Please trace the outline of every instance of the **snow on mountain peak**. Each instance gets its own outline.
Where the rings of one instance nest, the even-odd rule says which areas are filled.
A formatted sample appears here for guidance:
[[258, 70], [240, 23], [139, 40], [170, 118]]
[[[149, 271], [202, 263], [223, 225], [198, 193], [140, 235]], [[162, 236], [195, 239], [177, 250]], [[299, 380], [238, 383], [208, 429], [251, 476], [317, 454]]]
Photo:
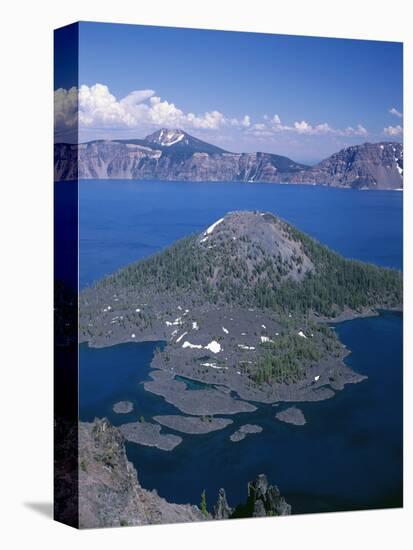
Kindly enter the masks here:
[[164, 128], [153, 134], [147, 138], [151, 141], [160, 145], [168, 147], [173, 145], [181, 141], [185, 137], [185, 133], [179, 129], [166, 129]]

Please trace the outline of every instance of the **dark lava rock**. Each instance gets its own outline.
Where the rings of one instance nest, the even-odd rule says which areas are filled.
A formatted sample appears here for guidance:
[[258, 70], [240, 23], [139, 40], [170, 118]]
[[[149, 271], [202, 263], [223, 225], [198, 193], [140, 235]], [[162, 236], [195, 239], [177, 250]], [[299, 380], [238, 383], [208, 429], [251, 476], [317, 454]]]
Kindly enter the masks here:
[[268, 480], [265, 474], [260, 474], [254, 482], [250, 482], [248, 488], [248, 499], [247, 504], [252, 510], [252, 516], [255, 517], [270, 516], [289, 515], [291, 512], [291, 507], [281, 495], [277, 486], [269, 485]]
[[227, 519], [231, 517], [233, 510], [228, 504], [225, 491], [222, 487], [219, 490], [217, 502], [213, 510], [213, 515], [214, 519]]
[[[265, 474], [260, 474], [254, 482], [249, 482], [248, 487], [248, 495], [246, 503], [238, 505], [227, 517], [232, 518], [259, 517], [274, 516], [282, 516], [291, 514], [291, 507], [281, 495], [277, 486], [269, 484]], [[225, 498], [225, 491], [222, 496], [221, 489], [220, 491], [217, 503], [214, 509], [214, 519], [223, 519], [215, 514], [228, 514], [230, 509], [227, 504], [225, 507], [226, 499], [223, 501], [223, 495]]]
[[79, 428], [78, 515], [80, 528], [91, 528], [188, 522], [203, 521], [205, 517], [196, 505], [170, 503], [153, 491], [146, 490], [140, 485], [135, 467], [128, 461], [125, 450], [124, 439], [120, 430], [112, 425], [107, 419], [97, 419], [92, 423], [79, 422]]

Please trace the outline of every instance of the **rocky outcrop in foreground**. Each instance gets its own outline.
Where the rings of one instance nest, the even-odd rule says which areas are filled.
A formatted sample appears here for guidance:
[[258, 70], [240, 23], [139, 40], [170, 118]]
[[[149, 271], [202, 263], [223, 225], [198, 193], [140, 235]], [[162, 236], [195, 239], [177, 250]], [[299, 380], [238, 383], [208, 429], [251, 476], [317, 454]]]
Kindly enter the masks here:
[[196, 521], [204, 520], [206, 518], [196, 506], [172, 504], [160, 497], [155, 491], [149, 491], [142, 488], [138, 480], [136, 470], [126, 457], [123, 437], [119, 430], [111, 425], [105, 418], [91, 423], [79, 423], [79, 528], [93, 528], [115, 526], [172, 523]]
[[228, 504], [224, 488], [220, 489], [217, 502], [211, 513], [203, 512], [196, 506], [188, 504], [184, 505], [171, 503], [159, 496], [155, 490], [149, 491], [141, 487], [134, 466], [128, 461], [125, 450], [123, 437], [119, 429], [111, 425], [107, 419], [97, 419], [92, 423], [79, 423], [79, 528], [90, 528], [187, 522], [244, 517], [287, 515], [291, 513], [291, 507], [287, 504], [276, 486], [269, 485], [265, 475], [258, 476], [256, 480], [248, 484], [248, 497], [246, 503], [233, 509]]
[[345, 148], [312, 167], [298, 163], [287, 157], [263, 152], [243, 153], [232, 153], [193, 137], [181, 130], [162, 129], [142, 139], [116, 140], [98, 140], [76, 145], [60, 143], [55, 145], [55, 180], [96, 179], [123, 179], [146, 180], [250, 182], [299, 183], [368, 189], [395, 189], [403, 187], [403, 144], [396, 142], [366, 143]]
[[275, 516], [283, 516], [291, 514], [291, 507], [281, 495], [277, 486], [269, 484], [268, 480], [265, 474], [261, 474], [257, 476], [256, 480], [248, 484], [248, 496], [245, 504], [238, 505], [234, 510], [230, 509], [226, 501], [225, 492], [221, 489], [219, 495], [217, 504], [214, 510], [216, 519], [226, 518], [224, 517], [233, 518], [258, 517]]

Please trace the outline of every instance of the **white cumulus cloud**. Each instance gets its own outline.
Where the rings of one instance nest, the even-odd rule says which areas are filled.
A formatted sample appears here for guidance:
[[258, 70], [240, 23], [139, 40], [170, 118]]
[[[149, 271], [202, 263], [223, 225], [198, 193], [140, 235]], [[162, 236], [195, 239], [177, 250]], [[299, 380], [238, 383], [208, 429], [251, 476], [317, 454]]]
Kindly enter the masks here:
[[403, 132], [403, 128], [401, 125], [393, 126], [389, 125], [391, 126], [385, 127], [383, 131], [385, 135], [392, 136], [392, 137], [401, 135]]
[[202, 114], [186, 113], [173, 103], [162, 99], [151, 89], [136, 90], [131, 92], [123, 98], [117, 99], [104, 84], [97, 83], [93, 86], [81, 85], [78, 91], [75, 87], [69, 90], [60, 89], [55, 91], [55, 126], [67, 128], [76, 123], [77, 109], [80, 129], [106, 128], [111, 129], [131, 129], [143, 127], [157, 127], [162, 126], [194, 129], [215, 130], [227, 126], [248, 128], [251, 123], [249, 115], [245, 115], [241, 120], [234, 118], [228, 118], [218, 110], [208, 111]]
[[400, 118], [403, 118], [403, 113], [399, 111], [394, 107], [393, 107], [389, 109], [389, 113]]
[[[253, 121], [248, 113], [238, 118], [230, 117], [217, 110], [213, 110], [202, 113], [187, 112], [173, 103], [163, 99], [152, 89], [134, 90], [124, 97], [119, 99], [112, 93], [106, 84], [97, 83], [91, 86], [83, 84], [79, 89], [74, 87], [68, 90], [61, 88], [55, 91], [55, 132], [76, 128], [78, 122], [80, 131], [125, 130], [151, 131], [160, 127], [182, 128], [188, 130], [199, 130], [214, 131], [226, 129], [237, 129], [241, 134], [264, 138], [272, 137], [281, 132], [306, 136], [368, 136], [366, 128], [359, 124], [355, 127], [349, 126], [342, 129], [333, 127], [327, 122], [313, 124], [305, 120], [297, 120], [291, 123], [284, 123], [279, 114], [266, 115], [259, 121]], [[394, 136], [398, 127], [390, 127], [384, 131]]]

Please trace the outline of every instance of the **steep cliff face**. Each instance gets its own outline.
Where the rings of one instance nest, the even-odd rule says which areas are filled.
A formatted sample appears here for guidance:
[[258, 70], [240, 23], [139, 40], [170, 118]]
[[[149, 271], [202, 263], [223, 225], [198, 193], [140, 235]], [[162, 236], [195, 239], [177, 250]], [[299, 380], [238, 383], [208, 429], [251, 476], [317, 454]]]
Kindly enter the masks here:
[[113, 426], [105, 419], [97, 419], [92, 423], [79, 423], [79, 528], [115, 527], [120, 526], [175, 523], [248, 517], [290, 515], [291, 507], [280, 494], [278, 488], [269, 484], [265, 475], [259, 475], [256, 480], [248, 484], [248, 496], [246, 502], [233, 509], [228, 506], [224, 489], [219, 490], [217, 502], [211, 513], [207, 511], [202, 512], [198, 506], [173, 504], [160, 497], [155, 490], [151, 491], [142, 488], [138, 480], [136, 470], [126, 457], [123, 437], [119, 429]]
[[144, 179], [202, 181], [263, 181], [274, 182], [283, 180], [283, 174], [287, 176], [307, 168], [305, 165], [297, 163], [286, 157], [265, 153], [232, 153], [193, 137], [181, 130], [162, 129], [142, 139], [104, 141], [100, 140], [74, 146], [69, 144], [55, 144], [55, 181], [75, 179], [78, 171], [80, 178], [107, 179]]
[[386, 189], [395, 189], [403, 187], [403, 144], [396, 142], [384, 142], [374, 144], [370, 143], [349, 147], [334, 154], [312, 168], [295, 175], [291, 181], [296, 182], [323, 184], [355, 188]]
[[173, 504], [160, 497], [155, 490], [151, 491], [142, 488], [138, 480], [136, 470], [126, 457], [123, 437], [119, 429], [113, 426], [105, 419], [97, 419], [92, 423], [79, 423], [79, 528], [92, 528], [189, 522], [238, 517], [248, 517], [286, 515], [291, 514], [291, 508], [280, 494], [278, 487], [269, 485], [266, 476], [261, 473], [254, 482], [249, 483], [247, 501], [234, 510], [228, 506], [224, 489], [219, 490], [217, 502], [211, 513], [201, 511], [197, 506]]
[[167, 151], [138, 144], [114, 142], [94, 142], [79, 146], [79, 178], [149, 179], [196, 181], [280, 181], [281, 175], [296, 172], [305, 167], [283, 157], [262, 153], [251, 153], [237, 154], [224, 152], [220, 153], [212, 153], [201, 151], [188, 152], [184, 149], [171, 149]]
[[190, 181], [222, 181], [288, 183], [306, 183], [357, 188], [386, 189], [402, 188], [403, 184], [403, 145], [397, 142], [369, 143], [346, 148], [311, 168], [283, 156], [261, 152], [251, 153], [232, 153], [193, 137], [181, 130], [162, 129], [142, 139], [103, 141], [94, 141], [77, 146], [66, 144], [55, 144], [55, 180], [86, 179], [116, 179]]
[[91, 423], [79, 423], [79, 528], [88, 528], [185, 522], [205, 520], [205, 517], [196, 506], [172, 504], [163, 499], [154, 491], [149, 491], [142, 488], [139, 483], [136, 470], [126, 457], [123, 437], [118, 429], [114, 427], [104, 418]]

